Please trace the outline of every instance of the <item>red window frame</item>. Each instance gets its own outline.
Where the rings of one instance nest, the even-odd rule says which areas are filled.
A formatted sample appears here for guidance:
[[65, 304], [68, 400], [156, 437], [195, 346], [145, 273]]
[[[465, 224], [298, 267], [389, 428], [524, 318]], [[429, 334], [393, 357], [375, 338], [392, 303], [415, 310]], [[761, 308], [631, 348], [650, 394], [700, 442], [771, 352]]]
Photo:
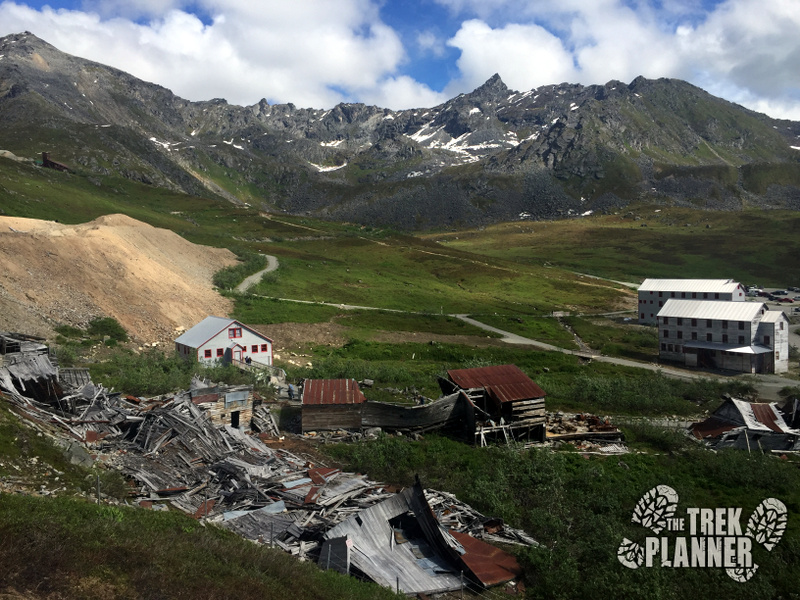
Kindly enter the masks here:
[[261, 344], [261, 351], [264, 352], [268, 352], [268, 344]]
[[251, 350], [252, 353], [258, 353], [259, 349], [259, 348], [257, 344], [253, 344], [255, 345], [252, 345]]
[[212, 350], [210, 349], [205, 349], [204, 352], [204, 358], [211, 358], [212, 356]]
[[223, 357], [224, 355], [224, 349], [222, 348], [217, 348], [216, 352], [216, 356], [219, 357]]
[[242, 328], [240, 327], [233, 327], [228, 329], [229, 338], [232, 339], [241, 338], [242, 336]]

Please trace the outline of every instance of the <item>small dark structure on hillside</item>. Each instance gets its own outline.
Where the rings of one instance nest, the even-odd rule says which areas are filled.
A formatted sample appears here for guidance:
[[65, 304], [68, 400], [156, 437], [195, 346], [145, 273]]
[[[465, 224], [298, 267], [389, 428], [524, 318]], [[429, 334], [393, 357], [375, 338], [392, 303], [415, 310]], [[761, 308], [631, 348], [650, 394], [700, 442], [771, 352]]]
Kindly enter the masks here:
[[786, 412], [782, 411], [776, 403], [752, 403], [731, 398], [726, 400], [708, 419], [691, 425], [688, 430], [696, 438], [704, 442], [711, 448], [736, 448], [751, 451], [800, 451], [800, 430], [791, 425], [797, 418], [796, 406], [790, 402]]
[[68, 166], [58, 162], [54, 161], [49, 158], [49, 153], [45, 152], [42, 152], [42, 167], [47, 168], [53, 169], [64, 172], [70, 172], [71, 170]]
[[475, 409], [475, 444], [485, 445], [487, 439], [530, 442], [544, 442], [546, 437], [545, 424], [545, 392], [520, 369], [515, 365], [501, 365], [497, 366], [452, 370], [448, 371], [448, 379], [439, 379], [441, 390], [446, 394], [463, 391]]
[[41, 402], [51, 403], [56, 402], [65, 394], [59, 381], [57, 368], [54, 364], [48, 346], [42, 343], [44, 339], [17, 333], [0, 333], [0, 388], [13, 392], [24, 394]]
[[253, 414], [254, 398], [252, 385], [229, 386], [206, 381], [195, 376], [191, 384], [189, 394], [193, 403], [200, 406], [209, 416], [211, 423], [217, 426], [229, 425], [234, 428], [241, 428], [246, 431], [250, 431]]

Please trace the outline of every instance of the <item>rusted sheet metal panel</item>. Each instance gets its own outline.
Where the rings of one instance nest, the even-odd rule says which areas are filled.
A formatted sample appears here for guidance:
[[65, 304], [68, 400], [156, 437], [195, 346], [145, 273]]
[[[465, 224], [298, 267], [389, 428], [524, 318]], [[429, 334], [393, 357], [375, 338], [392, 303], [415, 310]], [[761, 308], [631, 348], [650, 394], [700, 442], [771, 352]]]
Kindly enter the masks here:
[[334, 380], [307, 380], [304, 385], [302, 402], [304, 406], [309, 405], [354, 404], [360, 404], [364, 402], [365, 398], [360, 389], [357, 382], [353, 379], [336, 379]]
[[307, 474], [314, 484], [320, 486], [324, 484], [336, 475], [341, 472], [340, 469], [334, 468], [326, 468], [320, 467], [318, 468], [308, 469]]
[[211, 403], [216, 403], [219, 399], [219, 393], [208, 393], [206, 394], [192, 394], [192, 401], [196, 404]]
[[498, 548], [464, 533], [460, 533], [450, 530], [451, 535], [461, 544], [466, 552], [460, 558], [476, 579], [485, 587], [489, 587], [510, 581], [522, 575], [522, 570], [514, 556]]
[[515, 365], [496, 366], [467, 369], [449, 370], [448, 375], [453, 382], [463, 389], [482, 388], [486, 389], [487, 393], [500, 403], [511, 402], [528, 399], [545, 397], [546, 393], [521, 370]]
[[762, 424], [766, 426], [773, 431], [780, 433], [785, 433], [785, 431], [778, 422], [778, 417], [771, 404], [766, 404], [752, 403], [751, 408], [757, 420]]

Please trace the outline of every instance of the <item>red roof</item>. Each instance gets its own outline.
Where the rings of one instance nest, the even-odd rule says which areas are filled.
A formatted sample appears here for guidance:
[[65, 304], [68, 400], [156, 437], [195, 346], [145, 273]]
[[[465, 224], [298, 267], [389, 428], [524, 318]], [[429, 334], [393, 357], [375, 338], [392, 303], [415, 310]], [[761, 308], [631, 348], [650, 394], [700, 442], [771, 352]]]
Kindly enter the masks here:
[[515, 365], [496, 366], [453, 370], [449, 370], [448, 374], [451, 380], [463, 389], [478, 388], [484, 388], [488, 394], [500, 403], [545, 397], [546, 393], [520, 369]]
[[743, 426], [743, 424], [737, 424], [712, 416], [701, 422], [694, 423], [689, 427], [692, 433], [697, 439], [715, 438], [730, 430]]
[[752, 403], [751, 408], [757, 420], [761, 423], [777, 433], [785, 433], [784, 429], [780, 427], [776, 420], [777, 416], [770, 403]]
[[522, 569], [514, 556], [500, 549], [467, 534], [450, 530], [451, 535], [461, 544], [465, 551], [461, 558], [464, 563], [485, 587], [496, 585], [512, 580], [522, 575]]
[[361, 392], [357, 382], [353, 379], [335, 379], [333, 380], [307, 380], [304, 384], [302, 401], [303, 405], [359, 404], [367, 400]]

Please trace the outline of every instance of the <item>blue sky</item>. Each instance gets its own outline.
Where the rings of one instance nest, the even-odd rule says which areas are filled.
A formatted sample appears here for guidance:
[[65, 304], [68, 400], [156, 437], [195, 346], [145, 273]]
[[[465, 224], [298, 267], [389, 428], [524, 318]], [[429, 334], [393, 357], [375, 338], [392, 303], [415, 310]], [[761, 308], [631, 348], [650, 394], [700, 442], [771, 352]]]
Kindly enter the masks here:
[[197, 0], [0, 0], [0, 36], [27, 30], [68, 53], [107, 64], [166, 87], [190, 101], [222, 97], [234, 104], [251, 105], [265, 97], [270, 103], [293, 103], [299, 107], [329, 108], [339, 102], [362, 102], [395, 109], [433, 106], [463, 92], [469, 92], [497, 72], [511, 89], [522, 91], [553, 83], [603, 84], [613, 79], [629, 82], [638, 76], [681, 78], [729, 100], [778, 118], [800, 119], [800, 0]]

